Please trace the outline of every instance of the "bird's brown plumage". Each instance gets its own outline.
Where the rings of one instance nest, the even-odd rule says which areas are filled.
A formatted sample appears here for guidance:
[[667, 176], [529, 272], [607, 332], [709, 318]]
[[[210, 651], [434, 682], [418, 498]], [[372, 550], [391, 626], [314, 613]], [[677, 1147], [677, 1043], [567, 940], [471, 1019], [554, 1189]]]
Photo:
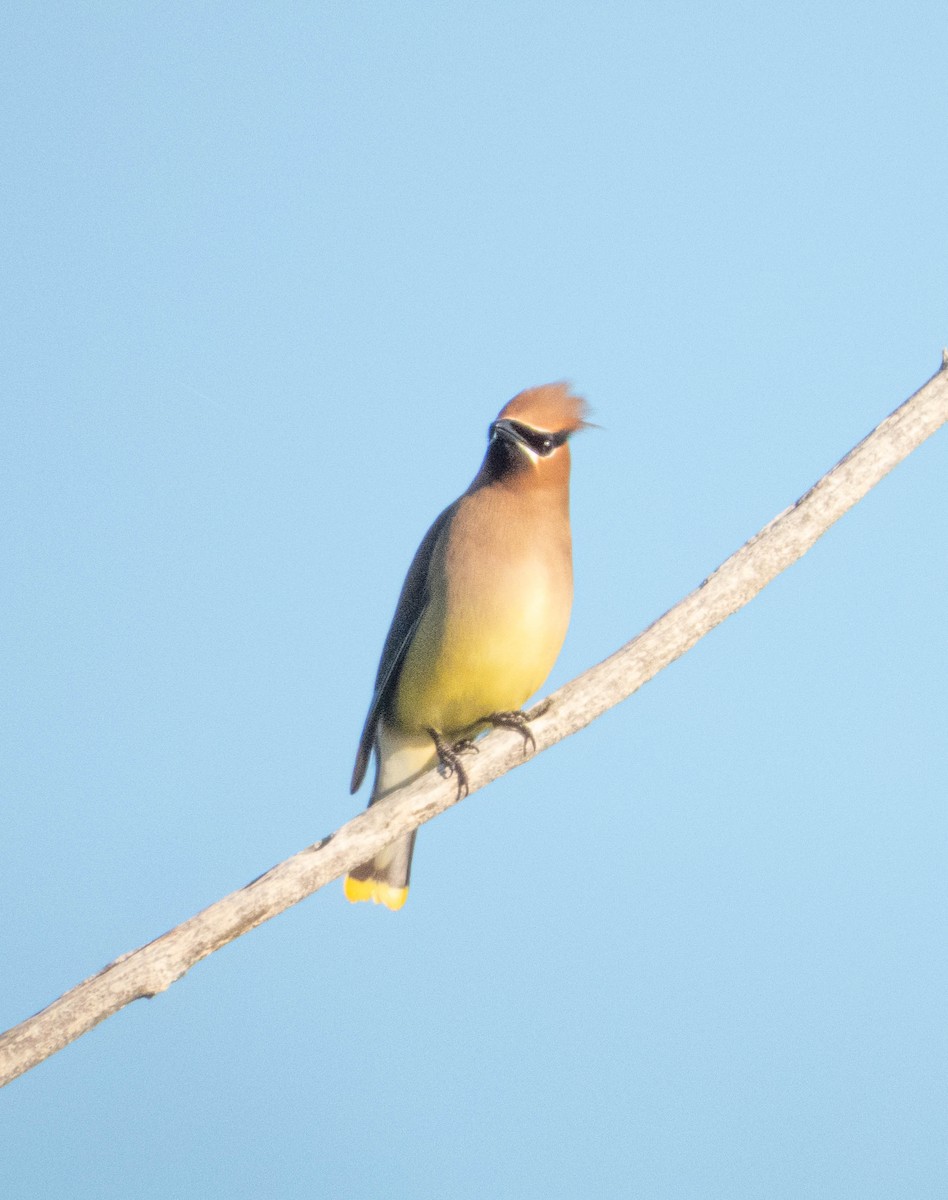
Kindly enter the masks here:
[[[423, 540], [410, 567], [382, 653], [375, 689], [360, 741], [352, 781], [353, 792], [362, 783], [373, 747], [379, 756], [371, 803], [429, 768], [437, 760], [431, 730], [448, 743], [478, 733], [495, 713], [519, 709], [547, 678], [565, 637], [573, 598], [569, 513], [569, 447], [565, 437], [585, 426], [586, 403], [560, 382], [519, 393], [504, 408], [493, 425], [484, 463], [467, 491], [438, 517]], [[350, 900], [373, 899], [400, 908], [407, 891], [413, 837], [401, 840], [350, 874], [345, 887]]]
[[511, 399], [500, 412], [498, 419], [510, 418], [522, 421], [536, 428], [552, 432], [577, 432], [587, 424], [585, 419], [589, 410], [585, 400], [571, 392], [568, 383], [559, 382], [524, 390]]

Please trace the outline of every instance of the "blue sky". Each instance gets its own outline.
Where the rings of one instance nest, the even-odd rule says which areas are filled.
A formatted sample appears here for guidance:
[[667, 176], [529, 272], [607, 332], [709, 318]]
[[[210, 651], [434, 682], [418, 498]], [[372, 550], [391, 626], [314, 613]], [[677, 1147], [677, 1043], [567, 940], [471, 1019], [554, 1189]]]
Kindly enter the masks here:
[[[0, 1027], [19, 1021], [89, 974], [338, 826], [362, 806], [346, 787], [381, 644], [409, 558], [431, 519], [471, 480], [493, 415], [521, 387], [566, 377], [590, 400], [601, 427], [574, 444], [574, 620], [551, 687], [605, 656], [679, 599], [936, 370], [948, 332], [948, 80], [939, 60], [940, 5], [542, 4], [21, 5], [3, 37], [5, 314], [0, 333], [0, 544], [3, 850], [0, 874]], [[7, 1089], [0, 1098], [4, 1197], [394, 1197], [939, 1197], [945, 1194], [948, 786], [944, 715], [948, 439], [943, 432], [913, 456], [758, 599], [618, 710], [427, 827], [421, 834], [409, 904], [399, 915], [344, 904], [338, 884], [212, 957], [161, 997], [133, 1005]]]

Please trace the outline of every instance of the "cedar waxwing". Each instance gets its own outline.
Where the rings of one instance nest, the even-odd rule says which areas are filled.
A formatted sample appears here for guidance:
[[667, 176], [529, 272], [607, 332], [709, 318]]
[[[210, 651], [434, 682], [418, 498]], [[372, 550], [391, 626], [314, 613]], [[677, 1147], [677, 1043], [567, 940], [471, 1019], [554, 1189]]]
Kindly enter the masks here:
[[[584, 427], [587, 405], [560, 383], [523, 391], [505, 406], [490, 427], [485, 461], [467, 491], [438, 517], [425, 536], [410, 566], [384, 646], [371, 702], [359, 745], [350, 789], [354, 793], [362, 783], [373, 748], [378, 763], [370, 805], [440, 762], [447, 772], [456, 774], [461, 792], [467, 788], [460, 755], [477, 735], [495, 724], [516, 729], [524, 736], [524, 750], [532, 738], [521, 707], [544, 683], [564, 642], [572, 604], [572, 563], [569, 513], [570, 435]], [[373, 900], [397, 911], [406, 902], [415, 832], [392, 843], [345, 878], [345, 896], [351, 901]]]

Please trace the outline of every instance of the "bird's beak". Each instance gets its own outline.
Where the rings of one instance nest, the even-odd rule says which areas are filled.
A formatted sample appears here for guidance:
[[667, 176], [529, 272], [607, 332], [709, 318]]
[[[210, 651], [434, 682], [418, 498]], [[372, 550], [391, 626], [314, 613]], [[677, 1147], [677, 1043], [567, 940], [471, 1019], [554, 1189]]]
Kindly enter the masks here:
[[530, 447], [514, 425], [506, 419], [497, 419], [491, 425], [489, 431], [491, 440], [500, 437], [514, 445], [529, 451]]

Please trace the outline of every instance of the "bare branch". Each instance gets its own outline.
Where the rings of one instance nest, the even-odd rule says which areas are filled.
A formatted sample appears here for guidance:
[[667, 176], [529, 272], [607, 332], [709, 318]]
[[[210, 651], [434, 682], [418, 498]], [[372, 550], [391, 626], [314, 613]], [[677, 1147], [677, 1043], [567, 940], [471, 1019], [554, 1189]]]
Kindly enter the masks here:
[[[634, 692], [726, 618], [749, 602], [768, 582], [802, 556], [824, 532], [903, 459], [948, 420], [948, 350], [940, 371], [851, 451], [805, 495], [766, 526], [689, 595], [611, 657], [563, 687], [535, 711], [533, 727], [538, 752], [573, 733]], [[204, 957], [281, 912], [376, 853], [391, 840], [429, 820], [458, 801], [456, 785], [432, 772], [353, 819], [333, 834], [278, 865], [242, 889], [227, 896], [145, 946], [128, 953], [0, 1037], [0, 1086], [11, 1081], [132, 1001], [162, 992]], [[468, 767], [471, 794], [522, 762], [520, 736], [497, 730], [481, 743], [481, 752]]]

